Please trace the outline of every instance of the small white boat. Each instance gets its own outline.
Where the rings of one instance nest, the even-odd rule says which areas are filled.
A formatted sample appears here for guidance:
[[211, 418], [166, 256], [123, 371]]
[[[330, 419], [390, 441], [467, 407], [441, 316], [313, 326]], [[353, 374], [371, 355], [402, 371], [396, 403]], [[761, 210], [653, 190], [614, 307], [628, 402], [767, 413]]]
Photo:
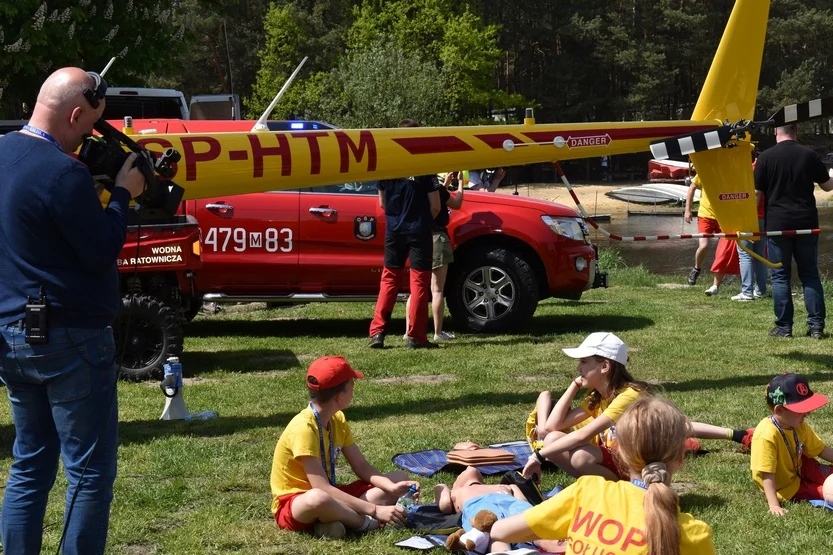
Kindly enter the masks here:
[[[643, 204], [675, 204], [682, 205], [685, 203], [688, 187], [684, 185], [665, 183], [651, 183], [638, 186], [633, 186], [620, 188], [606, 193], [609, 197], [622, 201]], [[694, 202], [699, 201], [701, 191], [697, 190], [694, 196]]]

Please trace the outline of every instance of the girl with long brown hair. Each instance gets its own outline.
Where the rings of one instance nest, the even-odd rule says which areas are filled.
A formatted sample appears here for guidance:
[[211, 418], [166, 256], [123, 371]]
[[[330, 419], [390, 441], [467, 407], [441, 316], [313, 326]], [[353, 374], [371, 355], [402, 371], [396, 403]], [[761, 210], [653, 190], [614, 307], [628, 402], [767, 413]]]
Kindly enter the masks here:
[[521, 514], [498, 521], [491, 529], [491, 540], [513, 543], [543, 539], [554, 540], [567, 539], [573, 553], [603, 553], [617, 555], [710, 555], [715, 553], [710, 526], [679, 510], [679, 498], [670, 486], [672, 475], [683, 466], [685, 454], [685, 441], [693, 432], [691, 423], [675, 405], [666, 400], [650, 396], [643, 396], [632, 402], [619, 419], [617, 425], [619, 455], [627, 469], [631, 481], [609, 481], [600, 476], [582, 476], [573, 484], [555, 496]]

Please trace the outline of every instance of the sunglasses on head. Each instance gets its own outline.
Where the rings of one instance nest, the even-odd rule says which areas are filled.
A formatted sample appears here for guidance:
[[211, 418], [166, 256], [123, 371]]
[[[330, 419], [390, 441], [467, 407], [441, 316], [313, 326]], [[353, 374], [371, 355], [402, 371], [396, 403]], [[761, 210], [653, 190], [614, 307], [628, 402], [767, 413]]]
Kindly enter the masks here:
[[97, 109], [100, 104], [100, 100], [104, 99], [108, 86], [107, 81], [97, 73], [93, 72], [87, 72], [88, 75], [93, 78], [95, 85], [93, 89], [85, 87], [83, 91], [84, 96], [93, 109]]

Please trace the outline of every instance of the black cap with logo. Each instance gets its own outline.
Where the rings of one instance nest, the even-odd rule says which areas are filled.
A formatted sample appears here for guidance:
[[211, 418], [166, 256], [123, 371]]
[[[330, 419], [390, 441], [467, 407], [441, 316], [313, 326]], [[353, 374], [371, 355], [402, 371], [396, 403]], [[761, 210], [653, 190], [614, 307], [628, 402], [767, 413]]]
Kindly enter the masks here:
[[769, 384], [767, 390], [767, 398], [772, 405], [783, 406], [791, 411], [799, 413], [808, 413], [827, 404], [828, 400], [826, 396], [813, 392], [810, 388], [807, 379], [800, 375], [791, 373], [785, 373], [774, 378]]

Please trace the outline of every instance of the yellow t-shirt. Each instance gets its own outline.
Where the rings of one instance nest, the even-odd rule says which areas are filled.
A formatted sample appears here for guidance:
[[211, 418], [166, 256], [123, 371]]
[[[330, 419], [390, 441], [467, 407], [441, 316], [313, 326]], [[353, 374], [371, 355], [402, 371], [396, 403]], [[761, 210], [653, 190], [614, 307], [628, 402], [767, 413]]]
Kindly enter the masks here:
[[698, 176], [695, 176], [692, 181], [697, 185], [697, 188], [701, 190], [701, 194], [699, 202], [698, 217], [708, 218], [716, 220], [716, 216], [711, 207], [711, 203], [706, 192], [702, 187]]
[[[270, 479], [272, 495], [272, 512], [276, 514], [278, 507], [278, 499], [284, 495], [309, 491], [311, 487], [302, 463], [298, 460], [300, 457], [311, 456], [317, 460], [321, 460], [319, 435], [315, 417], [311, 409], [307, 407], [296, 415], [289, 423], [281, 435], [275, 448]], [[339, 410], [330, 421], [330, 430], [324, 430], [323, 435], [326, 466], [326, 474], [330, 475], [329, 434], [333, 433], [333, 444], [337, 460], [343, 448], [355, 444], [352, 435], [343, 413]]]
[[[608, 416], [615, 424], [630, 404], [640, 397], [640, 392], [632, 388], [627, 388], [611, 399], [601, 401], [593, 411], [588, 409], [589, 399], [585, 398], [579, 406], [591, 417], [596, 419], [601, 415]], [[525, 424], [526, 437], [532, 448], [543, 448], [543, 441], [533, 438], [532, 433], [537, 423], [537, 408], [530, 413]], [[604, 445], [610, 448], [616, 448], [615, 425], [598, 435], [592, 442], [598, 445]], [[590, 423], [592, 419], [588, 418], [573, 426], [573, 430], [583, 427]]]
[[[783, 430], [789, 446], [789, 451], [780, 433], [769, 417], [765, 417], [758, 425], [755, 430], [752, 441], [750, 467], [754, 481], [763, 492], [762, 473], [775, 473], [775, 484], [779, 500], [789, 500], [796, 494], [800, 486], [800, 480], [796, 466], [801, 464], [796, 447], [792, 430]], [[810, 458], [815, 458], [824, 450], [825, 444], [805, 421], [795, 429], [799, 441], [803, 446], [801, 454]]]
[[[614, 423], [611, 427], [603, 431], [595, 438], [593, 442], [598, 445], [603, 445], [611, 449], [615, 449], [617, 445], [615, 424], [627, 408], [642, 395], [640, 391], [630, 387], [625, 389], [611, 399], [604, 399], [592, 410], [588, 409], [589, 398], [585, 398], [581, 404], [581, 408], [593, 419], [603, 416], [610, 418]], [[591, 423], [592, 419], [587, 419], [574, 426], [574, 430]]]
[[[645, 534], [644, 502], [645, 490], [627, 481], [609, 481], [599, 476], [582, 476], [573, 484], [553, 497], [523, 513], [527, 524], [535, 535], [543, 539], [568, 539], [567, 554], [603, 553], [607, 555], [635, 555], [646, 554], [648, 549]], [[715, 553], [710, 526], [686, 513], [678, 512], [677, 519], [681, 529], [680, 546], [680, 555], [711, 555]]]

